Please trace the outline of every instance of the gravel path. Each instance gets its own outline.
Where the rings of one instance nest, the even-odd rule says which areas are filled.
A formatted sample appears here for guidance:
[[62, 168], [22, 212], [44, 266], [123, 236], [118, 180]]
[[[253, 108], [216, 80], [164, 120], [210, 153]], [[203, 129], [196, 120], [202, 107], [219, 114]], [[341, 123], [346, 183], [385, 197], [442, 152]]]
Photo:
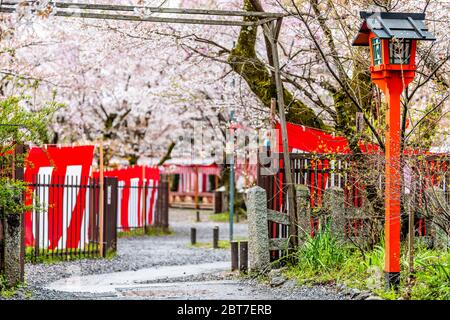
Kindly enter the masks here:
[[[200, 223], [195, 222], [195, 212], [191, 210], [170, 209], [170, 224], [174, 235], [130, 238], [120, 238], [118, 242], [118, 255], [110, 260], [105, 259], [83, 260], [50, 264], [26, 264], [26, 279], [27, 287], [18, 291], [15, 299], [29, 298], [34, 299], [168, 299], [300, 299], [342, 299], [346, 297], [330, 289], [318, 286], [312, 288], [298, 287], [290, 280], [283, 285], [275, 288], [259, 283], [255, 280], [246, 280], [238, 279], [235, 274], [228, 272], [216, 272], [212, 274], [197, 274], [186, 277], [181, 276], [139, 283], [139, 288], [123, 290], [119, 290], [115, 294], [107, 293], [77, 293], [51, 290], [43, 288], [58, 280], [76, 277], [139, 270], [172, 266], [226, 262], [230, 261], [230, 251], [226, 249], [195, 248], [190, 246], [190, 227], [197, 227], [197, 242], [205, 242], [212, 243], [212, 230], [215, 225], [220, 227], [220, 239], [224, 240], [228, 239], [228, 224], [207, 221], [209, 213], [202, 211]], [[244, 240], [247, 236], [247, 226], [244, 222], [234, 226], [234, 234], [236, 238]]]

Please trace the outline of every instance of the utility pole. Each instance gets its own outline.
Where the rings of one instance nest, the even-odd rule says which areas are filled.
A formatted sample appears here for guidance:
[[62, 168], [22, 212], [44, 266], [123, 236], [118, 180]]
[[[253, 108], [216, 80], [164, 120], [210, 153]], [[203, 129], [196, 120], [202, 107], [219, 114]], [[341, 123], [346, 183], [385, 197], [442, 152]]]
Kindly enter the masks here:
[[231, 135], [229, 143], [229, 154], [231, 155], [229, 159], [230, 170], [229, 183], [229, 219], [230, 237], [230, 241], [233, 241], [233, 227], [234, 207], [234, 194], [235, 190], [234, 181], [234, 173], [235, 175], [234, 166], [234, 149], [235, 145], [234, 136], [235, 133], [234, 128], [234, 111], [230, 111], [230, 131]]
[[294, 181], [292, 173], [291, 166], [288, 143], [288, 137], [285, 114], [286, 110], [285, 111], [284, 91], [281, 76], [278, 47], [278, 38], [282, 24], [282, 20], [280, 17], [275, 24], [271, 22], [263, 25], [264, 33], [270, 45], [270, 52], [272, 57], [273, 77], [274, 77], [277, 94], [277, 100], [282, 136], [283, 157], [287, 190], [287, 197], [288, 213], [290, 221], [289, 230], [290, 242], [294, 248], [298, 245], [298, 240], [296, 211]]

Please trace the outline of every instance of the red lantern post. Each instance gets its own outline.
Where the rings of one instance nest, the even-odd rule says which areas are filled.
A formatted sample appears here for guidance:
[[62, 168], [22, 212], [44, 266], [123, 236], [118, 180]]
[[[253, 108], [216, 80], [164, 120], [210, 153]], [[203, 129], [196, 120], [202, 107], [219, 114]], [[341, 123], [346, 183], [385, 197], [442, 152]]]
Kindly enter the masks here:
[[413, 13], [391, 13], [381, 12], [373, 13], [361, 12], [361, 17], [365, 20], [353, 44], [357, 46], [369, 46], [371, 55], [371, 77], [373, 81], [384, 93], [387, 105], [386, 116], [385, 161], [385, 273], [388, 286], [397, 288], [400, 281], [400, 264], [401, 190], [401, 94], [414, 78], [416, 68], [415, 61], [417, 40], [435, 40], [424, 24], [425, 15]]

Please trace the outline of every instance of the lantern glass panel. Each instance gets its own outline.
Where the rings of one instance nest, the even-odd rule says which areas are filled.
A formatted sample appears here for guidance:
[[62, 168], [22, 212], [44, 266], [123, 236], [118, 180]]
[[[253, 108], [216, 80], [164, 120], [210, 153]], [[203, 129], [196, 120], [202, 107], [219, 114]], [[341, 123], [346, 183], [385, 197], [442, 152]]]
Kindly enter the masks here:
[[373, 38], [372, 41], [373, 60], [373, 65], [381, 65], [382, 63], [382, 53], [381, 42], [379, 38]]
[[394, 39], [389, 41], [390, 61], [391, 64], [409, 64], [410, 62], [411, 50], [411, 40], [405, 39]]

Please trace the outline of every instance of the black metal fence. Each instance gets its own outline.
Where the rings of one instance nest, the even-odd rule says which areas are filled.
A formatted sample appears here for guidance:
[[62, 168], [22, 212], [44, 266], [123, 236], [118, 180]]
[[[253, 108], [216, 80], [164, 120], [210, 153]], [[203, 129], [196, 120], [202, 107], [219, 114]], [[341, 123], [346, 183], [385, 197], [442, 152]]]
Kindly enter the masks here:
[[169, 184], [167, 175], [161, 175], [161, 180], [157, 183], [154, 181], [148, 182], [144, 185], [142, 182], [137, 180], [128, 184], [119, 182], [118, 189], [119, 201], [119, 214], [117, 224], [117, 228], [119, 232], [125, 232], [138, 229], [146, 230], [150, 227], [168, 228], [169, 224], [169, 216], [168, 212], [169, 206]]
[[[104, 225], [100, 226], [100, 182], [98, 178], [73, 176], [43, 175], [34, 176], [29, 186], [30, 192], [26, 197], [26, 203], [33, 205], [33, 211], [26, 213], [25, 218], [27, 257], [31, 261], [37, 261], [56, 258], [69, 259], [86, 257], [90, 258], [102, 256], [116, 249], [117, 193], [117, 178], [104, 178], [104, 196], [103, 203]], [[100, 232], [103, 232], [103, 246], [100, 246]], [[99, 251], [103, 247], [103, 252]]]
[[[116, 178], [104, 177], [103, 214], [103, 225], [100, 225], [101, 208], [100, 203], [100, 182], [98, 177], [61, 176], [53, 172], [52, 174], [40, 174], [33, 177], [27, 177], [28, 189], [23, 198], [24, 204], [33, 208], [25, 213], [22, 218], [23, 241], [22, 256], [31, 262], [39, 262], [49, 260], [65, 260], [81, 258], [92, 258], [105, 256], [117, 250], [117, 239], [120, 221], [123, 217], [119, 216], [121, 203], [119, 193], [124, 190], [119, 184]], [[131, 197], [126, 209], [131, 208], [139, 202], [143, 215], [130, 224], [130, 228], [146, 228], [150, 226], [160, 227], [166, 230], [169, 226], [169, 183], [166, 175], [162, 175], [158, 185], [144, 187], [138, 186], [138, 194], [145, 197]], [[16, 178], [23, 179], [23, 169], [11, 163], [7, 164], [4, 157], [0, 157], [1, 163], [1, 177]], [[3, 270], [4, 260], [3, 254], [4, 250], [3, 246], [4, 238], [3, 229], [4, 223], [0, 218], [0, 271]], [[23, 153], [24, 148], [15, 150]]]

